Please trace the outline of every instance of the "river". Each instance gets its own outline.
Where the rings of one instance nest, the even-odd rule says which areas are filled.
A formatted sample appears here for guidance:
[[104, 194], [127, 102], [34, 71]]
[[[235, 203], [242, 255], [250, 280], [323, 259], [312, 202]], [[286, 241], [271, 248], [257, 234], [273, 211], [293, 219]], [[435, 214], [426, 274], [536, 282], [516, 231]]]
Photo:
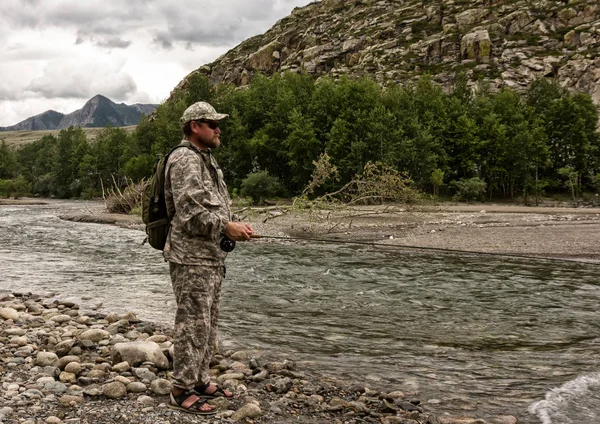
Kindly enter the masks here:
[[[376, 247], [323, 244], [291, 244], [251, 242], [240, 244], [227, 260], [228, 270], [223, 292], [220, 328], [224, 345], [295, 359], [303, 370], [349, 382], [363, 382], [374, 389], [415, 391], [428, 411], [483, 418], [507, 414], [517, 416], [520, 423], [581, 424], [600, 422], [600, 321], [598, 317], [600, 286], [597, 264], [516, 260], [501, 258], [414, 254]], [[0, 206], [0, 290], [52, 294], [77, 301], [86, 310], [101, 303], [99, 312], [134, 310], [142, 319], [171, 324], [174, 307], [167, 266], [160, 253], [142, 244], [143, 232], [98, 224], [79, 223], [60, 220], [58, 215], [79, 210], [98, 210], [98, 202], [51, 201], [46, 205]]]

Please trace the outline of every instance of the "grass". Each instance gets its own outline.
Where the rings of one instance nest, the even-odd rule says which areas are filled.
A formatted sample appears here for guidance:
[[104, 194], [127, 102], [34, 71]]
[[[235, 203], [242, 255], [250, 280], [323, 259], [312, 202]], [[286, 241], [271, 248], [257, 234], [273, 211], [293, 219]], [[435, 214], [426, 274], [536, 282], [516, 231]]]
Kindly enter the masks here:
[[[49, 135], [58, 136], [61, 130], [42, 130], [36, 131], [25, 130], [21, 131], [4, 131], [0, 132], [0, 140], [6, 140], [8, 145], [18, 148], [40, 139], [45, 135]], [[86, 135], [89, 141], [93, 140], [104, 128], [82, 128]], [[133, 132], [136, 126], [131, 126], [123, 127], [124, 130], [128, 132]]]

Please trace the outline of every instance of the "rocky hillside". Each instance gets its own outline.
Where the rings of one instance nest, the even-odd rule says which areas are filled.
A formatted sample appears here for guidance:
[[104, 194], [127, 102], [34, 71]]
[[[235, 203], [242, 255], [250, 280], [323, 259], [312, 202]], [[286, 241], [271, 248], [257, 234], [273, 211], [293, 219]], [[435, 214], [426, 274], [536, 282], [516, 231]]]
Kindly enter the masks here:
[[[465, 71], [472, 82], [484, 77], [495, 88], [506, 86], [520, 90], [525, 88], [537, 77], [554, 78], [563, 86], [590, 94], [600, 106], [600, 2], [596, 0], [366, 0], [323, 0], [295, 10], [264, 34], [248, 39], [215, 61], [194, 71], [209, 76], [214, 83], [231, 82], [237, 85], [247, 85], [256, 72], [270, 74], [287, 70], [316, 75], [370, 75], [382, 84], [411, 80], [426, 72], [433, 74], [435, 80], [445, 85], [451, 85], [457, 72]], [[185, 88], [187, 77], [175, 89]]]
[[143, 113], [148, 115], [155, 110], [156, 105], [150, 104], [136, 104], [132, 105], [120, 104], [116, 104], [109, 99], [101, 95], [97, 95], [91, 99], [80, 109], [66, 115], [52, 110], [47, 111], [43, 113], [29, 118], [15, 125], [7, 127], [0, 127], [0, 131], [45, 130], [63, 129], [71, 126], [90, 127], [104, 127], [108, 125], [117, 127], [137, 125]]

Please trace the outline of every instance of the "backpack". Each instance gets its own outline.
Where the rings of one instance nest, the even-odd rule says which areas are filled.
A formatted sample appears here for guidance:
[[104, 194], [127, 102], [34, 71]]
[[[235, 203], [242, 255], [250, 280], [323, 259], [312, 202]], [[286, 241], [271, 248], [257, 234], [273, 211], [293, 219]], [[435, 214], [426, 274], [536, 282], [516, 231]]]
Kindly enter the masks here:
[[153, 174], [144, 190], [142, 194], [142, 219], [146, 227], [147, 240], [152, 247], [159, 250], [164, 250], [170, 226], [170, 220], [168, 216], [165, 198], [165, 190], [164, 186], [165, 178], [165, 168], [169, 157], [176, 149], [189, 146], [185, 144], [176, 145], [167, 155], [158, 158], [154, 166]]

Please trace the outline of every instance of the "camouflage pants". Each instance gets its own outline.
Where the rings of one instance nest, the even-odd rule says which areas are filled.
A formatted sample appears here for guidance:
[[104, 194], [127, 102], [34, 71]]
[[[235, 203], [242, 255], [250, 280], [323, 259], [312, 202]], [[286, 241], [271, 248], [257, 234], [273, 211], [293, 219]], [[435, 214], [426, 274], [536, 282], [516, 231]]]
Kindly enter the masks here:
[[189, 389], [199, 384], [204, 384], [210, 382], [209, 367], [216, 345], [221, 285], [225, 272], [225, 266], [189, 266], [169, 262], [172, 285], [177, 305], [175, 324], [173, 370], [173, 384], [179, 388]]

